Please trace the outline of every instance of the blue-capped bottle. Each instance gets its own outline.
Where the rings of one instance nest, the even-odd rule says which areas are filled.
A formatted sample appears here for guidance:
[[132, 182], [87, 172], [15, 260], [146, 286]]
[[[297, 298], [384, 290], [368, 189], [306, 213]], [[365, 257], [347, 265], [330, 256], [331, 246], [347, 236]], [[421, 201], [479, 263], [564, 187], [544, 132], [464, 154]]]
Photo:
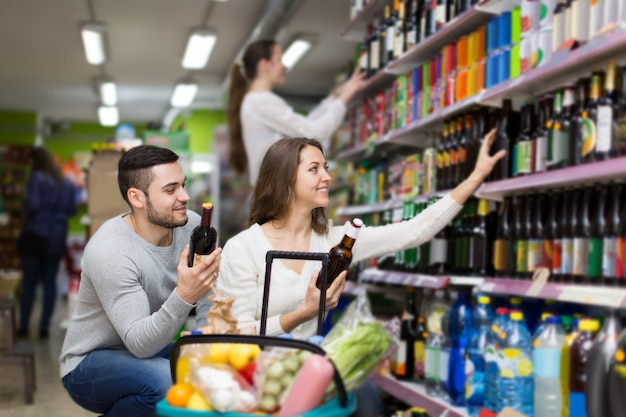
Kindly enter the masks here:
[[524, 317], [522, 311], [511, 311], [510, 316], [510, 321], [505, 339], [502, 348], [503, 359], [501, 363], [497, 385], [498, 389], [497, 408], [500, 410], [509, 407], [523, 414], [527, 417], [534, 417], [534, 388], [532, 354], [532, 340], [531, 335], [524, 322]]
[[450, 342], [450, 355], [448, 369], [448, 390], [452, 404], [459, 406], [465, 406], [465, 356], [473, 325], [472, 320], [472, 310], [469, 298], [469, 293], [466, 291], [458, 291], [458, 298], [451, 309], [449, 326]]
[[485, 355], [487, 344], [487, 335], [493, 320], [493, 312], [490, 306], [490, 297], [482, 295], [477, 298], [477, 304], [473, 312], [473, 321], [474, 325], [468, 345], [465, 363], [465, 374], [466, 378], [465, 391], [465, 398], [468, 411], [470, 417], [477, 417], [481, 409], [484, 405], [485, 395], [485, 376], [486, 368]]
[[487, 335], [487, 344], [485, 350], [485, 361], [486, 365], [485, 382], [485, 397], [484, 408], [494, 412], [498, 412], [497, 403], [497, 381], [499, 376], [500, 362], [504, 359], [501, 349], [508, 327], [509, 321], [509, 309], [505, 307], [496, 308], [496, 315]]

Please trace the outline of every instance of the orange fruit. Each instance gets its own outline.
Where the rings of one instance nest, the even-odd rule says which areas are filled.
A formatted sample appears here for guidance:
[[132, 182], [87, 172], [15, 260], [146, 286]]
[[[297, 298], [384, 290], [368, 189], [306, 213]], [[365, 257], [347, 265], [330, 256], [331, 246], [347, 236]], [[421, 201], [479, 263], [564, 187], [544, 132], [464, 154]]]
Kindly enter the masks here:
[[170, 406], [177, 407], [186, 407], [189, 400], [195, 390], [191, 385], [182, 383], [176, 383], [169, 389], [166, 395], [166, 401]]

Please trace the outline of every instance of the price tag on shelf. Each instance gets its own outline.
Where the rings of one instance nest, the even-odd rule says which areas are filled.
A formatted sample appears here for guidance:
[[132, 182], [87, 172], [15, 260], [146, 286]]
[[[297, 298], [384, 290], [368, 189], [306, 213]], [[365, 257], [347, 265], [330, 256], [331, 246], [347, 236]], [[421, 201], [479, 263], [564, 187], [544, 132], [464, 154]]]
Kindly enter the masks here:
[[616, 308], [622, 306], [623, 301], [626, 294], [625, 290], [611, 288], [599, 288], [580, 286], [563, 286], [563, 289], [557, 299], [560, 301], [574, 302], [576, 303], [598, 305]]
[[550, 275], [550, 271], [546, 268], [542, 267], [543, 268], [537, 268], [534, 273], [532, 279], [533, 283], [529, 288], [526, 293], [527, 296], [535, 297], [539, 295], [544, 287], [548, 280]]

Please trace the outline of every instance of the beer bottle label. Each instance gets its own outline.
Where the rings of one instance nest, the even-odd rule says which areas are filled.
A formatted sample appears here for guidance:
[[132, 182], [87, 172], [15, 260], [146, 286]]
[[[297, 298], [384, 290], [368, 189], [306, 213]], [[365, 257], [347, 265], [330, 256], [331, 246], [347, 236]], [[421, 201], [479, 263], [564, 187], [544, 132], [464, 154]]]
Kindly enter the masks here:
[[590, 243], [590, 239], [582, 238], [574, 238], [573, 243], [573, 274], [578, 275], [587, 276], [589, 272], [589, 261]]
[[593, 152], [596, 148], [597, 133], [595, 124], [592, 120], [587, 117], [583, 118], [580, 126], [582, 139], [581, 156], [584, 158]]
[[533, 142], [529, 141], [525, 141], [517, 143], [517, 174], [528, 174], [533, 172]]
[[573, 272], [574, 249], [573, 243], [573, 239], [565, 238], [564, 237], [562, 245], [562, 274], [572, 274]]
[[606, 152], [610, 151], [612, 140], [612, 125], [613, 117], [612, 108], [606, 104], [602, 106], [598, 106], [597, 111], [597, 139], [596, 150], [599, 152]]
[[508, 264], [508, 249], [509, 241], [505, 239], [497, 239], [494, 243], [494, 261], [493, 259], [494, 266], [495, 271], [506, 271]]
[[552, 272], [555, 274], [559, 274], [563, 273], [562, 266], [562, 253], [563, 249], [562, 244], [562, 239], [554, 239], [552, 247]]
[[528, 244], [528, 248], [527, 271], [532, 272], [537, 268], [543, 266], [543, 241], [539, 239], [530, 239]]
[[588, 274], [590, 278], [598, 278], [601, 276], [602, 272], [603, 246], [603, 238], [592, 238], [589, 245], [590, 249], [588, 257]]
[[616, 277], [623, 279], [626, 279], [626, 236], [622, 236], [617, 239], [616, 252], [616, 260], [615, 265]]
[[528, 272], [528, 240], [519, 240], [517, 247], [517, 266], [516, 270], [519, 274], [519, 272]]
[[606, 277], [616, 277], [617, 244], [617, 237], [606, 237], [603, 242], [602, 269], [602, 275]]

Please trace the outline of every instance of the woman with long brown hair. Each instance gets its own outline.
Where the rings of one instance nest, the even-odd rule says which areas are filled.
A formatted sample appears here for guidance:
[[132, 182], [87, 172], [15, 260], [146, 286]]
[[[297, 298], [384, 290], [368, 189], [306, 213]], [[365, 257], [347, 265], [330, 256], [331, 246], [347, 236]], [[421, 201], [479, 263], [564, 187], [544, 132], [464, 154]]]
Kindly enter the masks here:
[[238, 174], [248, 173], [251, 186], [256, 184], [261, 161], [266, 151], [271, 145], [282, 137], [310, 137], [319, 140], [327, 149], [332, 134], [339, 127], [345, 116], [347, 103], [364, 84], [364, 74], [356, 70], [349, 80], [337, 89], [306, 116], [297, 113], [287, 102], [271, 90], [285, 82], [286, 68], [282, 63], [282, 49], [275, 40], [260, 40], [250, 44], [246, 49], [241, 60], [234, 64], [231, 73], [231, 80], [227, 112], [230, 139], [229, 161], [232, 168]]

